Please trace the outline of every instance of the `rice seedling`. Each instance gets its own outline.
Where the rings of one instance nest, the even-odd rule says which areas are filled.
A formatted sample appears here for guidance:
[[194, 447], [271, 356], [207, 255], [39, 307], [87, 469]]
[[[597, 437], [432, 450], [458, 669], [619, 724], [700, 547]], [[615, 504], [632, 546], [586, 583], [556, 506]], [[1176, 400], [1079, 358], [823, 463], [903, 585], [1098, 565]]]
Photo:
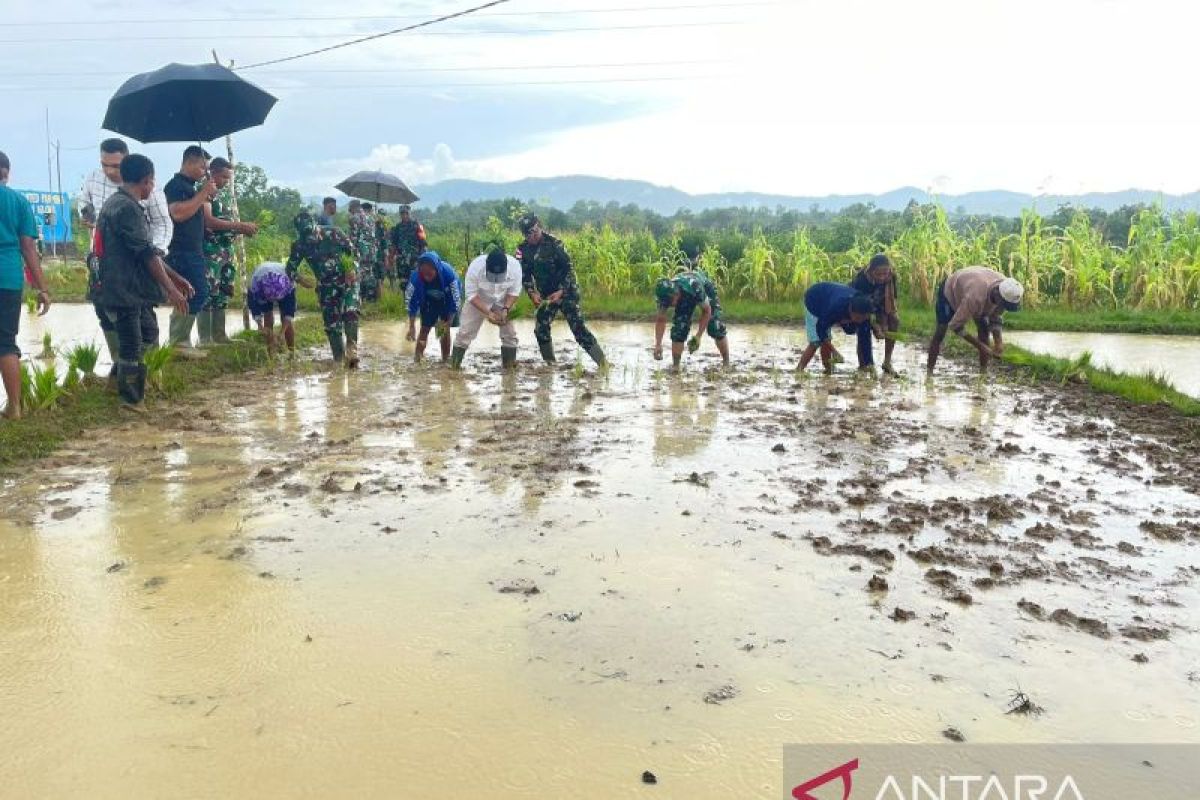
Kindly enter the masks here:
[[51, 363], [41, 367], [34, 365], [29, 370], [29, 392], [23, 395], [25, 409], [32, 411], [38, 411], [47, 410], [54, 407], [65, 393], [64, 388], [59, 385], [59, 378], [55, 364]]
[[77, 344], [66, 352], [68, 366], [72, 369], [76, 370], [85, 378], [93, 375], [99, 358], [99, 347], [93, 342]]
[[155, 346], [146, 351], [143, 358], [147, 371], [147, 385], [161, 392], [165, 391], [164, 376], [166, 367], [174, 358], [174, 349], [170, 347]]
[[42, 341], [42, 350], [38, 357], [44, 359], [53, 359], [55, 356], [55, 351], [53, 345], [51, 333], [48, 331], [43, 334]]

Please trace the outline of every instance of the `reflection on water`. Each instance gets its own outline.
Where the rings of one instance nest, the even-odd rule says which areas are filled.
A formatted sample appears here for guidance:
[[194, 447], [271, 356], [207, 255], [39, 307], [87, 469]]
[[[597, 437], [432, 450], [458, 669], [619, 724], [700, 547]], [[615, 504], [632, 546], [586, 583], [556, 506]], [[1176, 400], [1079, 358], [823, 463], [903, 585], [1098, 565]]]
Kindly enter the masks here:
[[[462, 374], [411, 361], [399, 324], [364, 327], [364, 370], [349, 374], [286, 368], [223, 381], [142, 424], [92, 434], [0, 490], [0, 676], [5, 795], [19, 796], [618, 797], [643, 796], [642, 771], [654, 771], [664, 797], [777, 797], [782, 743], [822, 741], [936, 742], [953, 725], [974, 741], [1195, 740], [1200, 704], [1186, 677], [1197, 655], [1195, 588], [1180, 577], [1187, 550], [1155, 543], [1137, 529], [1145, 509], [1178, 514], [1195, 500], [1176, 489], [1096, 469], [1085, 441], [1060, 438], [1058, 415], [1029, 416], [1029, 390], [975, 383], [948, 370], [931, 392], [920, 381], [922, 353], [900, 346], [897, 361], [909, 378], [882, 384], [851, 375], [793, 377], [796, 337], [792, 331], [754, 327], [730, 330], [742, 367], [723, 374], [711, 352], [672, 376], [649, 358], [650, 326], [597, 324], [595, 330], [616, 365], [609, 374], [575, 373], [572, 345], [560, 342], [560, 369], [538, 367], [527, 322], [519, 374], [501, 375], [494, 330], [480, 337]], [[863, 558], [821, 556], [806, 539], [888, 522], [887, 504], [909, 498], [1024, 496], [1044, 488], [1040, 474], [1059, 479], [1075, 509], [1105, 515], [1103, 550], [1085, 551], [1066, 541], [1037, 543], [1049, 563], [1071, 564], [1090, 553], [1117, 564], [1116, 541], [1139, 542], [1138, 574], [1080, 583], [1064, 579], [977, 591], [971, 608], [948, 603], [929, 587], [923, 565], [903, 551], [946, 543], [946, 528], [931, 524], [905, 536], [881, 530], [872, 541], [899, 554], [888, 571]], [[1123, 623], [1137, 612], [1170, 627], [1170, 641], [1103, 640], [1019, 615], [1016, 603], [1025, 598]], [[878, 507], [852, 508], [839, 480], [886, 481]], [[1003, 714], [1008, 693], [1020, 685], [1048, 709], [1037, 720]], [[1034, 519], [988, 524], [1019, 543]], [[887, 597], [863, 590], [876, 570], [887, 572]], [[1021, 455], [1001, 458], [994, 450], [1000, 441], [1020, 441]], [[908, 624], [888, 618], [897, 605], [920, 614]], [[1174, 603], [1135, 607], [1134, 593]], [[704, 701], [728, 685], [732, 699]]]
[[1005, 338], [1013, 343], [1031, 351], [1067, 358], [1075, 358], [1085, 352], [1091, 352], [1093, 364], [1132, 374], [1143, 374], [1149, 371], [1164, 375], [1179, 391], [1200, 398], [1200, 336], [1170, 336], [1135, 334], [1100, 334], [1096, 333], [1011, 331], [1005, 333]]

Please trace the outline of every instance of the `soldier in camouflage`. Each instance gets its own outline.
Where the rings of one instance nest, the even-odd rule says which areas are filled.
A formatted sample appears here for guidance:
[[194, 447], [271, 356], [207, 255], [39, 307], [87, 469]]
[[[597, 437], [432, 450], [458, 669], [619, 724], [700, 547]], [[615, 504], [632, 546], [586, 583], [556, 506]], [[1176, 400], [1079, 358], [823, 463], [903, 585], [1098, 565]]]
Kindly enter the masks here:
[[305, 260], [316, 278], [316, 287], [325, 329], [335, 362], [345, 362], [351, 369], [359, 364], [357, 350], [359, 313], [358, 266], [354, 259], [355, 249], [348, 237], [339, 228], [318, 226], [312, 213], [305, 209], [297, 215], [293, 222], [298, 238], [292, 245], [286, 268], [287, 276], [301, 285], [312, 289], [313, 281], [298, 279], [298, 272], [301, 262]]
[[[674, 313], [671, 328], [672, 355], [674, 368], [679, 367], [686, 341], [689, 352], [694, 353], [699, 349], [701, 338], [706, 331], [715, 342], [726, 367], [730, 361], [726, 328], [723, 322], [721, 309], [714, 283], [701, 269], [679, 274], [673, 278], [659, 280], [655, 288], [658, 311], [656, 320], [654, 358], [660, 361], [663, 357], [662, 342], [666, 327], [667, 310], [673, 307]], [[693, 314], [697, 306], [702, 310], [695, 335], [690, 340], [688, 335]]]
[[372, 220], [375, 250], [375, 256], [372, 266], [377, 289], [376, 288], [377, 298], [381, 293], [386, 274], [386, 266], [388, 245], [386, 217], [384, 209], [380, 208], [376, 209], [371, 203], [364, 203], [363, 208]]
[[551, 334], [551, 324], [558, 313], [562, 312], [577, 343], [600, 366], [606, 366], [605, 356], [597, 341], [586, 325], [581, 314], [579, 289], [570, 259], [562, 242], [542, 229], [540, 219], [535, 215], [525, 215], [518, 224], [526, 239], [517, 254], [522, 266], [524, 288], [537, 309], [536, 315], [535, 334], [544, 362], [555, 363], [555, 356]]
[[366, 208], [356, 200], [349, 202], [349, 228], [350, 238], [355, 247], [356, 261], [359, 266], [358, 273], [360, 295], [363, 301], [373, 301], [378, 299], [378, 284], [374, 270], [376, 255], [375, 229], [373, 216], [367, 213]]
[[390, 236], [391, 250], [390, 256], [393, 266], [392, 273], [401, 287], [407, 287], [417, 258], [428, 249], [424, 227], [412, 217], [408, 206], [401, 206], [399, 223], [392, 227]]
[[234, 178], [234, 168], [228, 160], [218, 157], [209, 163], [209, 176], [218, 193], [203, 208], [205, 227], [203, 249], [208, 287], [207, 300], [197, 316], [197, 325], [200, 345], [225, 344], [230, 341], [226, 334], [225, 313], [233, 293], [236, 276], [233, 254], [234, 241], [237, 235], [254, 235], [258, 232], [255, 224], [234, 221], [229, 187]]

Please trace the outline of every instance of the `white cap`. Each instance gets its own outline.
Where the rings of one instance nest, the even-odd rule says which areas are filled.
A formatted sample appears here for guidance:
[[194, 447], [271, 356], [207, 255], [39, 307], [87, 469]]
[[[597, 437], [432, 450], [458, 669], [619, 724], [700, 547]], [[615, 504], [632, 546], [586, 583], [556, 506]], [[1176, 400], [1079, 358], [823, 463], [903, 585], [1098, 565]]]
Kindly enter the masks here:
[[1022, 285], [1016, 280], [1012, 278], [1005, 278], [999, 285], [999, 293], [1002, 299], [1007, 303], [1014, 305], [1019, 305], [1023, 299], [1024, 289]]

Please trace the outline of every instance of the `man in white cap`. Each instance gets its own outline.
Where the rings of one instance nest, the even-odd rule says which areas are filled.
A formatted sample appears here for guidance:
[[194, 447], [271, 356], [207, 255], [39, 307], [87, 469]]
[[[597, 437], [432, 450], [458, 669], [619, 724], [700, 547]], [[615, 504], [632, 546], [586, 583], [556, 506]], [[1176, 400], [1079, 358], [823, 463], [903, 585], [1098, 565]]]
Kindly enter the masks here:
[[[978, 350], [981, 371], [985, 369], [992, 357], [999, 357], [1003, 352], [1002, 329], [1002, 316], [1007, 311], [1019, 311], [1024, 292], [1023, 286], [1017, 281], [989, 268], [977, 265], [956, 271], [944, 280], [938, 288], [935, 308], [937, 327], [929, 348], [927, 368], [930, 375], [934, 370], [947, 330], [951, 330]], [[965, 331], [967, 323], [974, 320], [978, 338]]]
[[502, 366], [506, 369], [514, 367], [516, 363], [518, 343], [515, 327], [509, 319], [509, 313], [518, 300], [522, 290], [522, 270], [520, 262], [505, 253], [501, 247], [495, 246], [487, 253], [479, 256], [470, 263], [466, 272], [465, 289], [466, 302], [461, 313], [460, 325], [450, 359], [450, 366], [455, 369], [460, 368], [466, 352], [485, 320], [500, 328]]

